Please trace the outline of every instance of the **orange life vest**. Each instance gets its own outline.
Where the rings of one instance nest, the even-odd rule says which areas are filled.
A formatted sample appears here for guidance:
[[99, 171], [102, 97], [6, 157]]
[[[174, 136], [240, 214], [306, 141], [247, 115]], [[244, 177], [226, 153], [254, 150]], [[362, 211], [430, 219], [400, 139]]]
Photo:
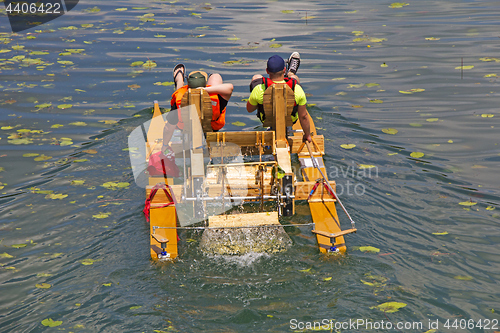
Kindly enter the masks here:
[[[211, 100], [212, 108], [212, 115], [211, 126], [214, 131], [220, 130], [225, 124], [225, 114], [226, 110], [225, 106], [221, 111], [220, 108], [219, 94], [208, 94]], [[171, 102], [171, 110], [178, 110], [178, 120], [177, 127], [182, 130], [184, 126], [181, 115], [181, 103], [183, 95], [186, 93], [189, 87], [186, 85], [176, 90], [172, 95]]]

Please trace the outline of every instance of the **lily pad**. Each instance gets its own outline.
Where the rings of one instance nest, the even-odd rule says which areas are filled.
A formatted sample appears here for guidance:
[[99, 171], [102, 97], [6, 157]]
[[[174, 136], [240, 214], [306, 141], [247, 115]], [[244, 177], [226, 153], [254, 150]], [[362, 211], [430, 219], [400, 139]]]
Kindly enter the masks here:
[[79, 121], [75, 122], [69, 123], [69, 125], [78, 126], [87, 126], [87, 124], [86, 123], [81, 121]]
[[61, 200], [67, 197], [69, 196], [66, 194], [59, 193], [57, 194], [53, 193], [46, 195], [46, 198], [56, 200]]
[[421, 152], [412, 152], [410, 155], [411, 157], [416, 158], [420, 158], [424, 156], [425, 154]]
[[246, 124], [240, 121], [235, 121], [237, 122], [233, 122], [232, 125], [242, 127], [246, 125]]
[[13, 256], [5, 252], [4, 253], [0, 253], [0, 258], [9, 258], [7, 259], [13, 258]]
[[8, 140], [8, 143], [16, 145], [23, 144], [29, 144], [33, 143], [32, 139], [28, 138], [16, 138], [14, 139]]
[[383, 103], [383, 101], [379, 99], [371, 99], [370, 102], [373, 103], [379, 103], [377, 104]]
[[341, 148], [346, 149], [352, 149], [356, 147], [356, 145], [354, 144], [344, 144], [340, 145]]
[[64, 322], [60, 321], [54, 321], [53, 319], [49, 318], [41, 321], [42, 325], [50, 327], [55, 327], [59, 326]]
[[97, 150], [93, 149], [86, 149], [88, 150], [84, 150], [82, 151], [88, 154], [97, 154]]
[[460, 202], [459, 205], [466, 206], [473, 206], [477, 204], [477, 202], [467, 201], [463, 202]]
[[152, 61], [153, 60], [150, 60], [146, 61], [143, 65], [142, 63], [142, 67], [151, 69], [152, 68], [157, 67], [157, 66], [156, 62]]
[[93, 215], [93, 218], [99, 219], [103, 219], [109, 217], [110, 213], [98, 213], [100, 214]]
[[372, 308], [370, 309], [377, 308], [381, 311], [387, 313], [393, 313], [399, 311], [399, 309], [407, 306], [407, 304], [399, 302], [387, 302], [385, 303], [384, 303], [374, 307], [370, 307]]
[[454, 276], [454, 279], [466, 281], [470, 281], [474, 279], [470, 276], [464, 276], [458, 275], [460, 276]]
[[494, 117], [494, 114], [482, 114], [481, 117], [486, 118], [490, 118]]
[[445, 231], [446, 232], [439, 232], [431, 233], [434, 235], [446, 235], [449, 233]]
[[359, 164], [359, 169], [368, 169], [377, 167], [375, 165]]
[[74, 105], [70, 104], [63, 104], [56, 106], [60, 109], [68, 109], [72, 107]]
[[379, 249], [375, 247], [369, 246], [361, 246], [360, 248], [359, 246], [359, 250], [363, 252], [371, 252], [376, 253], [380, 252], [380, 249]]
[[52, 156], [47, 156], [43, 154], [39, 156], [34, 158], [34, 161], [43, 161], [48, 160], [52, 158]]
[[398, 92], [405, 94], [411, 94], [419, 92], [421, 92], [425, 91], [425, 89], [419, 88], [414, 88], [416, 89], [404, 90], [406, 91], [401, 90]]
[[37, 277], [49, 277], [53, 275], [54, 274], [46, 273], [37, 273]]
[[398, 133], [398, 130], [393, 128], [385, 128], [387, 129], [382, 129], [382, 132], [388, 134], [394, 135]]
[[154, 85], [158, 85], [159, 87], [159, 85], [164, 86], [170, 86], [175, 84], [176, 83], [171, 81], [167, 81], [165, 82], [155, 82]]
[[52, 285], [47, 283], [43, 283], [39, 284], [36, 284], [35, 287], [41, 289], [47, 289], [51, 288]]
[[468, 70], [474, 68], [474, 65], [469, 65], [465, 66], [460, 66], [454, 68], [456, 69], [461, 69]]
[[136, 61], [132, 63], [129, 65], [132, 67], [140, 66], [144, 64], [144, 62], [142, 61]]
[[84, 259], [79, 262], [83, 265], [91, 265], [96, 261], [92, 259]]
[[401, 7], [407, 6], [410, 4], [408, 3], [401, 3], [397, 2], [399, 3], [393, 3], [389, 5], [389, 8], [403, 8]]
[[20, 248], [26, 247], [28, 245], [26, 244], [15, 244], [11, 245], [11, 247], [19, 249]]

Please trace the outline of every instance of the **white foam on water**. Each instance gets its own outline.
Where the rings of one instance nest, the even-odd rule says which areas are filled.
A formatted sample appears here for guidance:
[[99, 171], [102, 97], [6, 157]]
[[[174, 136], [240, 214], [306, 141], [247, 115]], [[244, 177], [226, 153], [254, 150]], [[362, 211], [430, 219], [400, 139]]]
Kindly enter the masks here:
[[223, 260], [225, 263], [235, 265], [241, 268], [250, 266], [256, 262], [257, 262], [263, 258], [265, 259], [270, 258], [269, 254], [261, 252], [249, 252], [242, 255], [206, 255], [210, 258]]

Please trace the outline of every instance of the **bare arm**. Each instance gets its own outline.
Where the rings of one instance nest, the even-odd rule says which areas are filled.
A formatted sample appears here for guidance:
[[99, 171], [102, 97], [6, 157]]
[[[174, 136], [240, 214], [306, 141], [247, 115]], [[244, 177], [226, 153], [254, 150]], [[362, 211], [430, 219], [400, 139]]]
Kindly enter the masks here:
[[250, 104], [247, 100], [246, 108], [249, 113], [250, 113], [256, 110], [258, 106], [256, 105], [254, 105]]
[[306, 106], [307, 105], [299, 105], [298, 108], [298, 114], [300, 123], [303, 130], [303, 141], [313, 142], [312, 141], [310, 130], [310, 125], [308, 116], [308, 112]]
[[229, 100], [232, 94], [233, 90], [233, 85], [230, 83], [222, 83], [224, 84], [220, 84], [203, 88], [210, 94], [218, 94], [227, 101]]

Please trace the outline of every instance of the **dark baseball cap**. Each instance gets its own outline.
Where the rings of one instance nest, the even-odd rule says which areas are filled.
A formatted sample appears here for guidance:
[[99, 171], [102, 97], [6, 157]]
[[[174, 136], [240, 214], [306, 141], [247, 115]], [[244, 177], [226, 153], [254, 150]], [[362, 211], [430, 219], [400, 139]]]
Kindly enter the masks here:
[[189, 74], [189, 75], [187, 80], [189, 88], [193, 88], [204, 87], [206, 86], [207, 79], [207, 75], [205, 72], [201, 71], [194, 71]]
[[268, 59], [267, 64], [267, 70], [272, 73], [276, 73], [282, 71], [285, 67], [285, 62], [283, 58], [278, 55], [274, 55]]

